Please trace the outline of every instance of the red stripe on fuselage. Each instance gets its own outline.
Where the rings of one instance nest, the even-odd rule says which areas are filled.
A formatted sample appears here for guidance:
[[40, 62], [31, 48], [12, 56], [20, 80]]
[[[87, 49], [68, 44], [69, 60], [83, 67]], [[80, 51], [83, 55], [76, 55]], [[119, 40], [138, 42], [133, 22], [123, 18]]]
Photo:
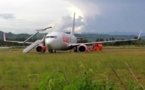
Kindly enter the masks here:
[[62, 34], [62, 42], [65, 43], [70, 43], [70, 37], [68, 35]]

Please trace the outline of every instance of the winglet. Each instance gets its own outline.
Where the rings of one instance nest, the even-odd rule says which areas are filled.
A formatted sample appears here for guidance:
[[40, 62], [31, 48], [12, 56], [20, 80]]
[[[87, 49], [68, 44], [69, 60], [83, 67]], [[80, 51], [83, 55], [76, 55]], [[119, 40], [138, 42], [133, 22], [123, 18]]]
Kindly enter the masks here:
[[140, 31], [137, 39], [139, 40], [141, 35], [141, 29]]
[[3, 36], [4, 41], [6, 41], [6, 35], [4, 31]]

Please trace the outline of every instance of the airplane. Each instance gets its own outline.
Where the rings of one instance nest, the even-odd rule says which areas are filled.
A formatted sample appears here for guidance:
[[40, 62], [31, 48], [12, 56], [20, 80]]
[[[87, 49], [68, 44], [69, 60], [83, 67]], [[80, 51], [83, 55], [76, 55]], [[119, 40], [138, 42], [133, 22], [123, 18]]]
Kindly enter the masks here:
[[[103, 48], [103, 43], [115, 42], [132, 41], [139, 40], [141, 32], [140, 30], [140, 32], [137, 39], [131, 39], [123, 40], [119, 40], [103, 41], [95, 42], [81, 43], [77, 43], [77, 38], [74, 34], [75, 24], [75, 14], [74, 12], [73, 26], [70, 34], [67, 34], [63, 32], [53, 31], [44, 36], [41, 40], [37, 40], [34, 42], [26, 42], [31, 38], [35, 36], [35, 35], [39, 33], [39, 31], [44, 31], [53, 27], [48, 27], [44, 29], [38, 30], [37, 31], [37, 32], [24, 41], [23, 42], [21, 41], [12, 41], [6, 40], [6, 36], [4, 32], [4, 41], [6, 42], [23, 43], [31, 44], [28, 46], [24, 49], [23, 48], [23, 53], [28, 53], [31, 49], [36, 48], [37, 53], [38, 52], [42, 52], [42, 53], [46, 52], [47, 48], [49, 53], [53, 53], [57, 51], [58, 50], [73, 50], [75, 52], [87, 52], [93, 50], [97, 51], [101, 51]], [[92, 47], [90, 48], [89, 46], [91, 45]]]

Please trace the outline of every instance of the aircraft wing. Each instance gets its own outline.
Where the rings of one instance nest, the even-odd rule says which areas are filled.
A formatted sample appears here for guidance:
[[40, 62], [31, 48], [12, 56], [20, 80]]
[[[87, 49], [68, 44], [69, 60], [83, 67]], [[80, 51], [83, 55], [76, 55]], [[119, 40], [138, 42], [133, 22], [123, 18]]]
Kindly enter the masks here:
[[130, 39], [128, 40], [116, 40], [104, 41], [94, 42], [82, 43], [70, 44], [70, 46], [78, 46], [82, 44], [89, 45], [96, 44], [99, 43], [97, 44], [102, 43], [106, 43], [113, 42], [117, 42], [130, 41], [134, 41], [139, 39]]
[[71, 47], [78, 46], [82, 44], [88, 45], [95, 44], [99, 43], [98, 44], [100, 43], [104, 43], [115, 42], [119, 42], [128, 41], [132, 41], [139, 40], [141, 34], [141, 30], [137, 38], [138, 39], [132, 39], [120, 40], [116, 40], [104, 41], [94, 42], [82, 43], [70, 44]]
[[17, 41], [11, 41], [7, 40], [4, 42], [9, 42], [22, 44], [25, 43], [30, 44], [34, 42], [29, 42]]
[[53, 27], [47, 27], [47, 28], [36, 30], [37, 32], [29, 37], [24, 41], [14, 41], [6, 40], [6, 35], [4, 31], [3, 37], [5, 42], [20, 43], [21, 44], [25, 43], [30, 44], [35, 43], [33, 42], [28, 42], [28, 40], [29, 40], [33, 37], [39, 33], [39, 31], [44, 31]]
[[18, 43], [22, 44], [25, 43], [30, 44], [34, 42], [27, 42], [26, 40], [24, 41], [14, 41], [6, 40], [6, 34], [4, 32], [3, 38], [5, 42], [7, 42]]
[[101, 43], [106, 43], [113, 42], [117, 42], [130, 41], [134, 41], [139, 39], [130, 39], [128, 40], [116, 40], [104, 41], [95, 42], [85, 43], [81, 43], [84, 44], [88, 45], [92, 44]]
[[28, 42], [18, 41], [14, 41], [4, 40], [5, 42], [9, 42], [22, 44], [25, 43], [30, 44], [34, 42]]

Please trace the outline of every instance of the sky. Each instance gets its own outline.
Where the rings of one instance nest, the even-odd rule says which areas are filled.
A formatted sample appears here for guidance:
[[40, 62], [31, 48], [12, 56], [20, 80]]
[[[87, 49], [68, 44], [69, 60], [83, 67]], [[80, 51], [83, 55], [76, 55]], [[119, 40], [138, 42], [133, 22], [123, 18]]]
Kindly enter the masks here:
[[16, 34], [21, 33], [29, 33], [31, 34], [37, 32], [34, 30], [39, 29], [45, 28], [51, 26], [53, 26], [51, 30], [58, 31], [69, 32], [72, 28], [72, 22], [74, 11], [76, 16], [75, 25], [75, 32], [78, 33], [99, 33], [120, 32], [139, 32], [141, 29], [144, 34], [145, 32], [145, 0], [56, 0], [58, 1], [52, 0], [1, 0], [0, 3], [0, 31], [16, 33]]

